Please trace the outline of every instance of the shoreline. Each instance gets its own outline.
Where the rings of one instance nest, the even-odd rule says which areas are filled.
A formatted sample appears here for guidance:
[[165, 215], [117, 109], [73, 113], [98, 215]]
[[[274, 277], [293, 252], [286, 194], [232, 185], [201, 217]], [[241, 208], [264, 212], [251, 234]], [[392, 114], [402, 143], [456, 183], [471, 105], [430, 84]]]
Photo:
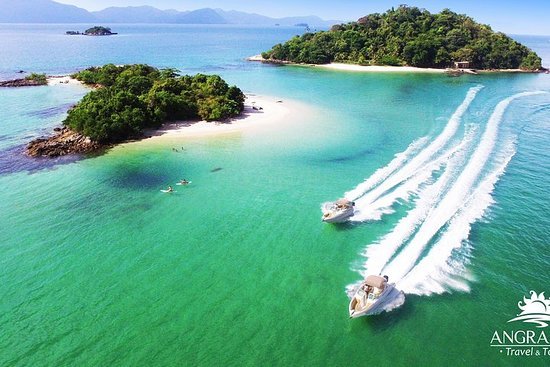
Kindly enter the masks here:
[[[84, 136], [65, 127], [58, 127], [54, 129], [54, 134], [48, 137], [41, 137], [33, 140], [26, 145], [26, 154], [32, 157], [38, 157], [42, 156], [55, 157], [73, 154], [86, 154], [101, 150], [123, 147], [129, 144], [166, 143], [188, 138], [199, 138], [213, 136], [219, 136], [232, 133], [247, 131], [251, 129], [267, 127], [284, 123], [290, 114], [302, 113], [306, 109], [298, 102], [271, 97], [248, 94], [245, 101], [245, 107], [239, 116], [225, 121], [197, 121], [189, 120], [164, 123], [159, 129], [149, 129], [144, 131], [142, 136], [115, 144], [109, 144], [105, 145], [97, 143]], [[69, 84], [70, 80], [65, 83], [63, 78], [63, 84]], [[55, 85], [59, 84], [57, 79]]]
[[260, 54], [246, 58], [247, 61], [296, 66], [309, 67], [316, 67], [330, 70], [354, 72], [397, 73], [427, 73], [440, 74], [458, 72], [470, 74], [489, 73], [548, 73], [548, 69], [544, 69], [534, 71], [530, 70], [514, 69], [497, 69], [493, 70], [477, 69], [457, 69], [447, 68], [443, 69], [435, 68], [424, 68], [408, 66], [369, 65], [362, 65], [342, 63], [316, 64], [305, 64], [295, 63], [283, 60], [266, 60]]
[[58, 84], [78, 85], [85, 86], [85, 84], [69, 75], [59, 75], [57, 76], [48, 76], [47, 79], [47, 85], [49, 86], [60, 85]]
[[427, 68], [423, 68], [407, 66], [384, 66], [372, 65], [366, 66], [362, 65], [339, 63], [332, 63], [328, 64], [314, 65], [317, 67], [333, 70], [343, 71], [360, 72], [388, 72], [393, 73], [397, 72], [418, 73], [445, 73], [446, 69]]
[[0, 81], [0, 87], [8, 88], [29, 87], [52, 86], [61, 84], [80, 85], [84, 86], [85, 84], [74, 78], [69, 75], [56, 75], [54, 76], [46, 76], [46, 82], [40, 82], [32, 79], [20, 78]]
[[276, 97], [250, 94], [246, 94], [245, 107], [240, 116], [224, 121], [215, 121], [209, 122], [203, 121], [178, 121], [165, 123], [158, 129], [145, 131], [143, 139], [135, 142], [159, 142], [169, 140], [176, 140], [182, 138], [190, 138], [221, 135], [231, 133], [240, 132], [254, 128], [266, 127], [282, 121], [288, 116], [299, 108], [297, 102], [281, 99]]
[[397, 72], [420, 73], [445, 73], [447, 69], [427, 68], [422, 68], [407, 66], [395, 66], [363, 65], [340, 63], [318, 64], [303, 64], [295, 63], [283, 60], [267, 60], [262, 57], [261, 54], [251, 56], [246, 59], [247, 61], [267, 63], [296, 66], [309, 67], [315, 67], [332, 70], [358, 72]]
[[[143, 135], [115, 144], [100, 145], [81, 135], [63, 126], [55, 128], [52, 136], [36, 138], [28, 143], [26, 149], [27, 155], [34, 157], [43, 156], [53, 157], [70, 154], [88, 153], [92, 151], [148, 141], [153, 142], [164, 142], [186, 138], [191, 138], [211, 136], [215, 136], [243, 131], [260, 127], [271, 126], [276, 123], [283, 123], [289, 115], [303, 109], [299, 107], [299, 103], [270, 96], [261, 96], [250, 93], [245, 95], [244, 109], [239, 116], [221, 121], [188, 120], [167, 122], [157, 129], [147, 129], [143, 131]], [[69, 75], [56, 75], [47, 77], [47, 86], [81, 86], [86, 87], [87, 85]]]

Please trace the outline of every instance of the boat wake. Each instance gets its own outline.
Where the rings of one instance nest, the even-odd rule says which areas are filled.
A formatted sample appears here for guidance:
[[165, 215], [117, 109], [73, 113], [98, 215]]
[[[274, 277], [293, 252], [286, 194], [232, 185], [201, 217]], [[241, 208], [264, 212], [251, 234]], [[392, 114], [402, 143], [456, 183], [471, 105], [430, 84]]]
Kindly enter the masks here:
[[[391, 231], [367, 246], [362, 254], [366, 259], [359, 271], [363, 277], [370, 274], [387, 274], [391, 282], [395, 282], [398, 289], [408, 294], [428, 295], [441, 293], [453, 290], [469, 291], [469, 283], [473, 280], [467, 271], [471, 247], [468, 239], [472, 224], [482, 218], [493, 201], [492, 193], [497, 182], [515, 153], [515, 142], [513, 138], [499, 139], [499, 128], [507, 108], [516, 99], [541, 94], [547, 92], [529, 92], [519, 93], [502, 100], [495, 107], [485, 126], [465, 125], [463, 136], [458, 136], [457, 132], [470, 105], [483, 86], [471, 87], [462, 103], [456, 110], [441, 133], [428, 144], [426, 137], [415, 141], [403, 153], [397, 154], [393, 160], [344, 196], [356, 202], [356, 213], [350, 220], [357, 221], [379, 220], [384, 214], [393, 212], [392, 207], [400, 200], [409, 202], [412, 208], [400, 219]], [[358, 284], [350, 284], [346, 289], [349, 294]]]
[[418, 189], [419, 185], [432, 176], [433, 172], [439, 169], [449, 154], [452, 154], [453, 148], [444, 150], [458, 129], [464, 114], [483, 86], [471, 87], [463, 101], [453, 114], [442, 132], [424, 149], [417, 151], [420, 144], [428, 138], [412, 143], [406, 151], [400, 154], [385, 167], [379, 170], [372, 176], [345, 195], [347, 199], [356, 203], [356, 215], [351, 219], [355, 221], [379, 220], [382, 215], [391, 212], [390, 206], [400, 199], [408, 199], [407, 193]]

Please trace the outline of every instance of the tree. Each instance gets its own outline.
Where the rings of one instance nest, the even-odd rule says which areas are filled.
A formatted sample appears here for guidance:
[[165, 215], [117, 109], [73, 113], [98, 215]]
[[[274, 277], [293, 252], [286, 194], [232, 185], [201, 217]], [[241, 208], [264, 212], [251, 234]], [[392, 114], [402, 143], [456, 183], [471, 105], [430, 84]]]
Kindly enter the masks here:
[[540, 57], [535, 53], [534, 52], [530, 52], [525, 58], [523, 58], [520, 68], [523, 70], [538, 70], [542, 68], [542, 61]]
[[24, 78], [27, 80], [31, 80], [35, 82], [40, 85], [44, 85], [48, 84], [46, 75], [42, 73], [41, 74], [37, 73], [32, 73], [26, 77]]
[[536, 54], [525, 60], [532, 51], [503, 34], [493, 32], [489, 26], [477, 23], [470, 17], [446, 9], [435, 15], [423, 9], [401, 5], [396, 9], [392, 9], [383, 14], [372, 14], [362, 17], [358, 21], [333, 26], [329, 32], [307, 33], [301, 36], [296, 36], [284, 43], [276, 45], [270, 50], [261, 54], [266, 60], [321, 64], [336, 61], [363, 64], [371, 63], [401, 65], [405, 64], [423, 67], [446, 67], [454, 61], [469, 61], [473, 67], [482, 69], [497, 68], [517, 68], [521, 65], [526, 68], [533, 68], [537, 67]]
[[88, 84], [100, 85], [100, 87], [90, 92], [74, 107], [69, 111], [64, 123], [72, 129], [83, 134], [100, 143], [114, 143], [140, 136], [145, 128], [156, 128], [166, 121], [172, 120], [202, 118], [209, 121], [226, 119], [240, 114], [244, 108], [244, 95], [240, 89], [235, 86], [229, 86], [221, 77], [214, 75], [179, 76], [175, 69], [160, 70], [144, 64], [119, 66], [110, 64], [97, 68], [90, 68], [75, 74], [76, 78]]

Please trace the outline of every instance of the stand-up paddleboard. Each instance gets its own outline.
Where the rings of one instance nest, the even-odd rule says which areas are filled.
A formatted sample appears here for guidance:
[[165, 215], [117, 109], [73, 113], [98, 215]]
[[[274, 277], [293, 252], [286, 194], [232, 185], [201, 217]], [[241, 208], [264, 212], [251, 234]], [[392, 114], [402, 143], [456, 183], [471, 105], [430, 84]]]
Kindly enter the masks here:
[[164, 193], [174, 193], [176, 192], [175, 190], [169, 191], [171, 190], [167, 190], [161, 189], [160, 191]]
[[192, 183], [192, 181], [190, 181], [186, 183], [183, 183], [179, 182], [175, 184], [177, 185], [181, 185], [179, 186], [184, 185], [182, 186], [188, 185]]

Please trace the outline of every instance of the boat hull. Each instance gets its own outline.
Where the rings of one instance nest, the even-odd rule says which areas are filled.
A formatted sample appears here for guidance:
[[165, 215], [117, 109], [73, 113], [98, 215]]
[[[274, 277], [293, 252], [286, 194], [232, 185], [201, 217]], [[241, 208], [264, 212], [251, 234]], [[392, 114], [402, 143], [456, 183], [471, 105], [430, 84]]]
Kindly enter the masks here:
[[356, 318], [364, 316], [376, 315], [385, 311], [389, 311], [400, 306], [404, 303], [405, 297], [403, 292], [396, 289], [394, 283], [387, 285], [385, 289], [375, 302], [364, 308], [361, 307], [357, 308], [356, 306], [358, 299], [362, 297], [360, 287], [351, 298], [348, 309], [350, 318]]
[[344, 212], [334, 215], [326, 217], [324, 216], [322, 217], [322, 221], [328, 223], [340, 223], [346, 221], [351, 217], [353, 216], [353, 209], [351, 209]]
[[323, 214], [322, 218], [321, 218], [323, 222], [330, 223], [339, 223], [347, 221], [351, 217], [353, 216], [354, 212], [354, 208], [351, 206], [344, 210], [334, 210], [334, 203], [327, 203], [323, 205], [322, 210]]

